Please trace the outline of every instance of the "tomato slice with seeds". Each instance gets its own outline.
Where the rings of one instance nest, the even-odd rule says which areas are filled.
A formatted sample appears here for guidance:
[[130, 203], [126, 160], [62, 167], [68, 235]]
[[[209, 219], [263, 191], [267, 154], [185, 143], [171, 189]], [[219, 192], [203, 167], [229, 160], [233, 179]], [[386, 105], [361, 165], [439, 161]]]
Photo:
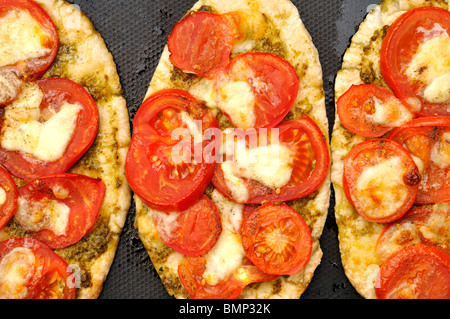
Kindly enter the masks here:
[[346, 196], [361, 217], [372, 222], [386, 223], [402, 217], [412, 206], [416, 198], [420, 180], [420, 175], [417, 166], [407, 151], [399, 143], [386, 139], [371, 139], [356, 145], [348, 154], [344, 161], [343, 185]]
[[275, 279], [279, 276], [267, 274], [261, 271], [246, 258], [244, 258], [241, 266], [237, 269], [227, 278], [214, 285], [210, 285], [204, 281], [203, 275], [206, 269], [206, 258], [202, 256], [196, 257], [185, 257], [178, 267], [178, 273], [181, 281], [186, 290], [193, 299], [236, 299], [247, 285], [258, 282], [270, 281]]
[[222, 15], [205, 12], [191, 12], [183, 19], [175, 24], [168, 38], [168, 48], [170, 52], [170, 61], [177, 67], [183, 71], [211, 79], [226, 67], [229, 61], [232, 48], [235, 41], [239, 35], [235, 20], [231, 15]]
[[[226, 197], [235, 202], [242, 204], [260, 204], [263, 202], [273, 202], [286, 201], [301, 198], [309, 195], [318, 189], [324, 181], [328, 173], [329, 163], [329, 153], [325, 138], [320, 129], [314, 121], [306, 116], [304, 116], [295, 120], [283, 122], [273, 130], [277, 130], [279, 143], [283, 147], [287, 147], [290, 153], [292, 171], [289, 179], [286, 184], [280, 187], [270, 187], [254, 179], [245, 177], [239, 178], [249, 195], [243, 198], [237, 197], [232, 188], [230, 183], [224, 173], [223, 167], [225, 162], [216, 166], [212, 182], [216, 189]], [[255, 132], [257, 140], [271, 140], [270, 133], [272, 129], [267, 131], [263, 130]], [[261, 164], [267, 165], [263, 154]], [[237, 168], [239, 166], [239, 157], [236, 157]], [[252, 131], [250, 131], [246, 136], [252, 137]], [[268, 155], [278, 156], [278, 154], [273, 154], [268, 151]], [[265, 166], [260, 169], [265, 171]], [[281, 155], [279, 161], [282, 162]], [[278, 162], [276, 157], [274, 162]]]
[[44, 176], [27, 184], [19, 189], [18, 208], [14, 218], [30, 237], [37, 239], [53, 249], [62, 248], [69, 246], [77, 242], [91, 230], [97, 219], [105, 194], [106, 188], [104, 182], [83, 175], [63, 173]]
[[0, 297], [8, 299], [74, 299], [76, 292], [75, 283], [73, 279], [74, 275], [66, 261], [54, 252], [46, 245], [34, 239], [28, 238], [13, 238], [0, 243], [0, 274]]
[[205, 194], [197, 202], [186, 210], [181, 212], [173, 212], [168, 214], [164, 212], [157, 213], [153, 212], [153, 219], [159, 235], [162, 240], [167, 246], [184, 255], [191, 256], [197, 256], [202, 255], [212, 248], [215, 244], [222, 231], [221, 217], [217, 208], [213, 201], [208, 198]]
[[[13, 175], [29, 181], [45, 175], [65, 172], [71, 167], [83, 156], [93, 143], [96, 136], [99, 122], [99, 116], [97, 106], [93, 98], [82, 86], [68, 79], [56, 78], [50, 78], [37, 81], [36, 83], [44, 95], [42, 102], [38, 108], [41, 113], [37, 116], [29, 114], [24, 126], [21, 120], [15, 120], [15, 115], [8, 117], [8, 106], [4, 111], [3, 116], [0, 120], [0, 126], [13, 125], [23, 133], [20, 141], [15, 141], [12, 146], [4, 147], [5, 129], [0, 137], [0, 163]], [[28, 135], [28, 127], [36, 127], [37, 125], [47, 132], [46, 138], [38, 141], [37, 145], [34, 151], [38, 150], [39, 156], [22, 150], [22, 146], [30, 142]], [[59, 146], [52, 145], [58, 142], [57, 136], [62, 128], [68, 129], [68, 126], [73, 126], [72, 134], [60, 143], [65, 143], [62, 155], [49, 159], [43, 157]], [[78, 109], [75, 120], [71, 117], [58, 117], [59, 126], [55, 119], [64, 110], [70, 110], [69, 106]], [[25, 113], [28, 105], [24, 103], [19, 106]], [[11, 119], [7, 123], [7, 118]], [[34, 130], [29, 133], [33, 134]]]
[[404, 247], [416, 243], [423, 243], [440, 249], [450, 255], [450, 242], [447, 235], [450, 231], [450, 205], [446, 203], [445, 204], [428, 206], [415, 206], [406, 214], [400, 219], [387, 225], [382, 232], [377, 240], [376, 251], [379, 258], [383, 261], [387, 259], [390, 255]]
[[242, 244], [247, 257], [262, 271], [269, 274], [278, 275], [292, 275], [303, 269], [310, 258], [312, 247], [312, 239], [310, 230], [308, 226], [301, 216], [295, 210], [284, 203], [280, 205], [270, 204], [266, 204], [254, 210], [251, 214], [244, 222], [242, 229]]
[[[414, 112], [421, 116], [444, 115], [450, 115], [450, 101], [447, 99], [427, 99], [424, 92], [431, 83], [424, 83], [425, 76], [422, 72], [427, 72], [428, 67], [433, 68], [433, 66], [423, 65], [419, 65], [417, 72], [421, 73], [417, 79], [411, 78], [407, 73], [407, 68], [409, 67], [414, 56], [419, 51], [419, 46], [433, 38], [440, 35], [450, 35], [450, 14], [447, 10], [435, 7], [419, 7], [408, 11], [402, 15], [390, 26], [382, 44], [380, 61], [381, 71], [384, 79], [397, 97]], [[443, 65], [436, 65], [437, 68], [444, 72], [448, 72], [448, 66]], [[448, 76], [441, 79], [443, 84], [448, 80]], [[442, 53], [437, 53], [435, 57], [439, 57]], [[427, 56], [431, 55], [428, 51]]]
[[4, 169], [0, 166], [0, 229], [2, 229], [9, 221], [16, 211], [18, 204], [17, 205], [18, 192], [15, 181], [11, 175]]
[[424, 117], [413, 120], [399, 128], [394, 129], [387, 137], [403, 145], [412, 156], [420, 167], [421, 181], [419, 185], [419, 189], [415, 203], [419, 205], [450, 201], [450, 117], [440, 116], [434, 117]]
[[336, 105], [339, 118], [342, 123], [346, 128], [354, 133], [367, 137], [379, 137], [383, 135], [393, 128], [400, 126], [414, 117], [403, 104], [389, 91], [375, 84], [352, 85], [337, 101]]
[[450, 256], [436, 248], [422, 244], [414, 244], [406, 247], [391, 256], [381, 265], [380, 270], [375, 283], [375, 290], [377, 298], [382, 299], [450, 299]]
[[[0, 17], [4, 19], [15, 14], [15, 20], [18, 20], [20, 15], [30, 15], [37, 25], [31, 32], [34, 32], [33, 39], [39, 39], [39, 43], [45, 52], [36, 56], [21, 44], [20, 37], [15, 37], [8, 41], [10, 47], [8, 51], [16, 53], [14, 55], [8, 54], [4, 54], [3, 60], [5, 64], [0, 66], [0, 78], [5, 85], [0, 96], [0, 105], [6, 105], [15, 99], [20, 92], [22, 86], [24, 81], [34, 81], [41, 77], [49, 67], [55, 58], [58, 50], [59, 40], [57, 29], [52, 20], [45, 10], [33, 0], [0, 0]], [[4, 22], [9, 24], [10, 28], [23, 28], [20, 25], [16, 26], [11, 22]], [[20, 29], [20, 34], [25, 31]]]
[[[251, 127], [256, 128], [273, 127], [280, 123], [291, 109], [297, 97], [299, 86], [299, 79], [295, 69], [289, 62], [276, 54], [257, 52], [250, 52], [241, 54], [233, 58], [223, 74], [217, 77], [215, 85], [218, 98], [218, 106], [225, 114], [234, 126], [246, 129]], [[236, 104], [240, 104], [239, 108], [247, 107], [245, 115], [236, 110]], [[235, 97], [239, 96], [240, 103], [236, 103]], [[243, 83], [247, 90], [242, 88]], [[242, 95], [241, 91], [248, 92]], [[241, 119], [244, 115], [246, 119]]]
[[214, 137], [210, 140], [203, 138], [207, 129], [219, 127], [217, 121], [207, 108], [201, 104], [185, 90], [170, 89], [157, 92], [144, 101], [135, 116], [133, 127], [134, 133], [126, 159], [125, 169], [127, 178], [133, 191], [148, 205], [156, 210], [167, 211], [182, 211], [187, 209], [199, 199], [211, 179], [215, 167], [214, 149], [208, 148], [209, 144], [214, 142]]

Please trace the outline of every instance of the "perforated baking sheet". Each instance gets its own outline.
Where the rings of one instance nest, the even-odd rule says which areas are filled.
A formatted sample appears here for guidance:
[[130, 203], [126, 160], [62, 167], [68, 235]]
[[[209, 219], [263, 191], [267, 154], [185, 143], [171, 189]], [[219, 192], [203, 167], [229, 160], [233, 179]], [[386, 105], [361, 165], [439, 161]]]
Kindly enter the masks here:
[[[196, 1], [192, 0], [165, 0], [159, 1], [141, 0], [68, 0], [80, 8], [91, 20], [104, 39], [115, 60], [129, 110], [131, 121], [142, 101], [169, 34], [173, 26]], [[334, 120], [334, 81], [336, 72], [340, 69], [342, 57], [353, 35], [369, 10], [377, 0], [294, 0], [304, 24], [311, 35], [315, 45], [318, 49], [322, 66], [327, 112], [330, 124], [330, 135]], [[133, 225], [135, 214], [134, 205], [131, 206], [116, 255], [100, 297], [102, 299], [167, 299], [172, 298], [167, 294]], [[333, 211], [334, 205], [334, 194], [332, 194], [328, 217], [320, 243], [324, 254], [321, 263], [317, 269], [309, 286], [301, 298], [306, 299], [357, 299], [361, 298], [346, 278], [340, 259], [336, 225]]]

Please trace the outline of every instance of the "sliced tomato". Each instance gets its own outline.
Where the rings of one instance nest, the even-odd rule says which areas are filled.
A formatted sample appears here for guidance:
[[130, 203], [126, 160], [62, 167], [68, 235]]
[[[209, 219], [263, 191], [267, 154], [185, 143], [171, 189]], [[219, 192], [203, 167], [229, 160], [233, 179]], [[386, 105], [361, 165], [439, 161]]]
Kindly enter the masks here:
[[181, 212], [173, 212], [168, 214], [163, 212], [153, 214], [153, 220], [158, 231], [159, 236], [165, 244], [181, 254], [189, 256], [197, 256], [202, 255], [212, 248], [215, 244], [220, 235], [222, 230], [222, 226], [220, 214], [214, 202], [204, 194], [197, 202], [186, 210]]
[[404, 247], [416, 243], [423, 243], [431, 246], [435, 246], [450, 255], [450, 241], [446, 234], [450, 234], [450, 208], [449, 204], [441, 204], [443, 205], [423, 206], [415, 206], [400, 219], [392, 223], [388, 224], [378, 238], [376, 248], [377, 254], [382, 261], [386, 260], [390, 255]]
[[34, 239], [28, 238], [13, 238], [0, 243], [0, 263], [2, 263], [0, 281], [0, 294], [1, 298], [14, 299], [74, 299], [76, 291], [75, 284], [73, 278], [74, 275], [66, 261], [54, 252], [46, 245]]
[[18, 192], [15, 181], [11, 175], [4, 169], [0, 166], [0, 229], [2, 229], [8, 222], [17, 210], [17, 206]]
[[19, 206], [14, 218], [27, 233], [27, 235], [42, 242], [53, 249], [64, 248], [77, 242], [91, 230], [97, 219], [106, 191], [105, 184], [100, 180], [91, 178], [83, 175], [63, 173], [44, 176], [27, 184], [19, 189]]
[[[96, 136], [99, 122], [99, 116], [97, 106], [91, 95], [81, 86], [71, 80], [59, 78], [51, 78], [37, 81], [37, 83], [44, 94], [44, 98], [40, 106], [40, 115], [39, 122], [46, 122], [66, 104], [72, 104], [80, 106], [81, 108], [77, 116], [75, 128], [71, 138], [66, 147], [63, 155], [58, 159], [54, 161], [48, 162], [38, 158], [33, 155], [20, 151], [6, 149], [0, 146], [0, 163], [13, 175], [29, 181], [45, 175], [65, 172], [81, 158], [91, 146]], [[3, 127], [2, 119], [0, 123]]]
[[394, 129], [387, 137], [401, 144], [402, 144], [413, 157], [421, 168], [420, 173], [422, 177], [419, 185], [419, 189], [415, 203], [419, 205], [450, 201], [450, 117], [438, 116], [434, 117], [424, 117], [413, 120], [399, 128]]
[[386, 133], [394, 127], [400, 126], [414, 117], [393, 94], [387, 90], [375, 84], [352, 85], [337, 101], [337, 113], [342, 124], [349, 130], [357, 134], [368, 137], [380, 137]]
[[[187, 209], [197, 201], [203, 193], [211, 179], [215, 166], [213, 149], [208, 154], [208, 144], [214, 142], [203, 137], [206, 130], [219, 127], [217, 121], [211, 114], [206, 107], [202, 105], [186, 91], [171, 89], [158, 92], [146, 99], [136, 114], [133, 125], [134, 133], [127, 156], [125, 167], [127, 178], [133, 191], [148, 205], [156, 210], [169, 211], [182, 211]], [[191, 123], [187, 123], [187, 116], [191, 119]], [[198, 130], [197, 134], [191, 130]]]
[[377, 298], [382, 299], [450, 299], [450, 256], [436, 248], [422, 244], [414, 244], [406, 247], [394, 254], [380, 266], [380, 270], [375, 283], [375, 290]]
[[212, 79], [221, 71], [225, 68], [229, 61], [232, 48], [235, 41], [239, 35], [235, 20], [229, 15], [222, 15], [205, 12], [190, 12], [185, 18], [175, 24], [168, 38], [168, 48], [170, 52], [170, 59], [173, 64], [180, 69], [186, 72]]
[[235, 270], [230, 277], [227, 278], [214, 285], [209, 285], [203, 277], [203, 275], [206, 269], [206, 258], [202, 256], [198, 257], [185, 257], [178, 267], [178, 271], [179, 277], [183, 285], [189, 294], [193, 299], [236, 299], [247, 285], [258, 282], [270, 281], [275, 279], [279, 276], [266, 274], [253, 265], [245, 256], [242, 265]]
[[[33, 0], [0, 0], [0, 17], [3, 17], [11, 12], [19, 12], [23, 11], [28, 12], [31, 16], [39, 25], [46, 34], [41, 36], [41, 45], [48, 51], [44, 54], [37, 57], [31, 57], [27, 59], [14, 62], [10, 64], [0, 66], [0, 77], [3, 83], [8, 83], [0, 95], [0, 105], [4, 105], [15, 99], [20, 92], [22, 86], [24, 81], [34, 81], [41, 77], [49, 67], [55, 58], [58, 50], [59, 40], [57, 29], [52, 20], [45, 10]], [[20, 52], [21, 48], [10, 47], [12, 52]], [[6, 87], [12, 91], [6, 93], [5, 91]]]
[[450, 36], [450, 12], [444, 9], [433, 7], [419, 7], [408, 11], [402, 15], [390, 26], [382, 44], [380, 63], [382, 75], [385, 81], [397, 97], [414, 112], [421, 116], [442, 115], [450, 115], [450, 101], [434, 102], [427, 101], [424, 97], [423, 92], [428, 84], [417, 81], [411, 81], [408, 77], [405, 71], [421, 44], [435, 36], [446, 33]]
[[[295, 69], [289, 62], [276, 54], [256, 52], [249, 52], [238, 55], [231, 60], [224, 73], [219, 76], [216, 80], [215, 87], [218, 94], [219, 108], [221, 108], [235, 127], [240, 127], [246, 129], [250, 127], [257, 128], [273, 127], [280, 123], [291, 109], [297, 97], [299, 86], [299, 79]], [[246, 107], [252, 108], [248, 115], [254, 119], [242, 121], [240, 113], [232, 116], [227, 113], [227, 103], [235, 104], [235, 100], [229, 101], [229, 95], [235, 96], [235, 88], [224, 90], [231, 83], [245, 82], [250, 86], [254, 104]], [[233, 114], [236, 106], [232, 104]], [[241, 104], [244, 100], [241, 94]]]
[[416, 197], [420, 180], [420, 175], [417, 166], [407, 151], [399, 143], [386, 139], [371, 139], [356, 145], [348, 154], [344, 161], [343, 185], [346, 196], [358, 213], [365, 219], [372, 222], [386, 223], [402, 217], [412, 206]]
[[[314, 121], [306, 116], [290, 121], [283, 122], [275, 128], [279, 133], [279, 143], [289, 149], [291, 153], [292, 163], [293, 168], [290, 179], [287, 184], [279, 188], [274, 189], [252, 179], [242, 177], [242, 182], [248, 191], [248, 197], [242, 201], [238, 200], [228, 185], [221, 165], [217, 165], [215, 171], [212, 182], [218, 191], [231, 200], [243, 204], [260, 204], [263, 202], [276, 202], [292, 200], [304, 197], [309, 195], [318, 189], [324, 181], [328, 173], [329, 163], [329, 152], [325, 138], [320, 129]], [[264, 130], [254, 133], [258, 135], [257, 139], [265, 139]]]
[[266, 273], [276, 275], [292, 275], [303, 269], [310, 258], [312, 247], [312, 239], [310, 230], [308, 226], [301, 216], [293, 209], [284, 203], [280, 205], [270, 204], [266, 204], [256, 209], [244, 222], [242, 229], [242, 244], [247, 257], [254, 263], [257, 268]]

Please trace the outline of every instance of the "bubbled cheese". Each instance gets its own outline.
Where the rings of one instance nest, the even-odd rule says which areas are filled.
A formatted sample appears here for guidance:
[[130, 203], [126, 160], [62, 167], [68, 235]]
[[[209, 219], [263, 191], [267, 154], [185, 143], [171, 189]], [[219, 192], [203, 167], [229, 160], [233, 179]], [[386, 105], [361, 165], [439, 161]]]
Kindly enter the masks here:
[[0, 66], [7, 65], [11, 65], [24, 60], [41, 57], [49, 53], [50, 49], [44, 47], [43, 44], [50, 37], [46, 31], [40, 27], [39, 23], [34, 19], [28, 11], [20, 10], [11, 10], [0, 18]]
[[33, 276], [35, 267], [35, 256], [31, 249], [27, 248], [19, 247], [13, 249], [2, 258], [0, 262], [0, 299], [20, 299], [26, 297], [28, 291], [26, 285]]
[[5, 108], [4, 124], [2, 128], [1, 144], [2, 148], [11, 151], [19, 151], [30, 154], [41, 160], [49, 162], [55, 161], [62, 157], [75, 131], [78, 115], [81, 110], [81, 105], [65, 103], [58, 112], [54, 112], [47, 121], [42, 121], [40, 106], [43, 99], [43, 93], [37, 84], [33, 83], [29, 83], [25, 87], [18, 99]]

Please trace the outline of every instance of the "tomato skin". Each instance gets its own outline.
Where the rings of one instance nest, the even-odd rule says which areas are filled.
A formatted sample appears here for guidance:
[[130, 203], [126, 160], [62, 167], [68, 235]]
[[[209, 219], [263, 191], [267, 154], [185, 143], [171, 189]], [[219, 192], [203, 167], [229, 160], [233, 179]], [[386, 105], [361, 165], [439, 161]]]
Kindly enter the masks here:
[[[215, 162], [209, 160], [210, 154], [204, 154], [203, 150], [211, 141], [203, 139], [201, 143], [192, 143], [192, 138], [182, 146], [188, 147], [192, 156], [192, 149], [195, 156], [195, 145], [202, 146], [202, 158], [190, 163], [183, 162], [178, 164], [173, 162], [171, 156], [173, 148], [183, 142], [172, 138], [172, 133], [183, 125], [177, 114], [188, 112], [194, 119], [202, 122], [202, 133], [210, 128], [217, 128], [218, 124], [216, 119], [186, 91], [171, 89], [157, 92], [144, 101], [136, 114], [133, 127], [134, 133], [128, 152], [125, 165], [125, 170], [128, 182], [133, 190], [148, 206], [157, 210], [169, 212], [186, 210], [198, 200], [203, 193], [211, 179], [214, 171]], [[186, 173], [178, 174], [180, 168]], [[172, 174], [176, 170], [176, 177]]]
[[253, 211], [249, 217], [245, 220], [242, 229], [242, 243], [246, 255], [258, 269], [266, 273], [274, 275], [292, 275], [303, 269], [310, 258], [312, 247], [312, 239], [310, 230], [307, 224], [295, 210], [283, 203], [282, 205], [266, 204], [261, 206]]
[[[278, 202], [291, 200], [305, 197], [317, 190], [322, 184], [327, 176], [330, 163], [330, 157], [328, 147], [325, 138], [317, 124], [310, 117], [304, 116], [294, 120], [283, 122], [278, 126], [280, 143], [292, 148], [295, 154], [294, 163], [294, 169], [290, 181], [278, 191], [268, 187], [256, 181], [243, 178], [244, 182], [247, 186], [249, 190], [249, 196], [248, 200], [241, 204], [260, 204], [263, 202]], [[226, 184], [221, 166], [217, 165], [212, 179], [212, 183], [219, 192], [231, 200], [236, 202]], [[300, 143], [296, 144], [296, 140], [303, 136], [303, 134], [296, 135], [296, 130], [306, 135], [309, 140], [309, 145], [303, 145], [306, 143]], [[310, 147], [315, 158], [315, 166], [313, 170], [310, 166]], [[307, 160], [307, 166], [303, 163]], [[296, 177], [300, 182], [295, 181]]]
[[183, 71], [196, 74], [199, 76], [211, 79], [224, 69], [228, 63], [233, 45], [239, 35], [237, 29], [234, 19], [226, 15], [222, 15], [205, 12], [191, 12], [182, 20], [176, 23], [168, 38], [168, 47], [171, 54], [170, 59], [172, 63]]
[[[76, 292], [73, 282], [69, 283], [73, 274], [69, 269], [68, 263], [44, 244], [34, 239], [28, 238], [13, 238], [0, 243], [0, 260], [7, 254], [14, 249], [19, 247], [23, 247], [31, 249], [35, 255], [36, 259], [36, 269], [32, 277], [27, 283], [28, 295], [23, 299], [74, 299]], [[63, 285], [62, 292], [60, 286]]]
[[397, 100], [395, 96], [387, 90], [375, 84], [363, 84], [359, 85], [353, 85], [338, 99], [336, 105], [339, 118], [342, 123], [346, 128], [354, 133], [367, 137], [380, 137], [392, 129], [392, 125], [384, 125], [376, 123], [369, 116], [375, 112], [375, 99], [379, 100], [384, 104], [391, 103], [395, 105], [395, 103], [401, 104], [401, 102]]
[[414, 244], [408, 246], [389, 257], [381, 266], [375, 285], [375, 291], [378, 299], [450, 299], [450, 256], [436, 248], [422, 244]]
[[215, 285], [210, 285], [206, 283], [202, 276], [206, 268], [206, 259], [202, 256], [196, 257], [185, 257], [181, 262], [178, 268], [178, 272], [180, 280], [190, 296], [194, 299], [237, 299], [246, 286], [252, 283], [268, 281], [276, 279], [279, 276], [267, 274], [261, 271], [251, 263], [248, 259], [244, 257], [243, 264], [228, 278]]
[[195, 204], [184, 211], [179, 213], [175, 221], [172, 221], [170, 226], [171, 230], [169, 235], [164, 230], [164, 226], [159, 226], [163, 222], [153, 214], [153, 219], [159, 235], [162, 240], [167, 246], [184, 255], [189, 256], [198, 256], [204, 254], [214, 246], [222, 231], [222, 226], [220, 214], [214, 202], [204, 194]]
[[[449, 111], [450, 107], [449, 101], [441, 103], [436, 103], [428, 102], [417, 93], [420, 88], [410, 84], [407, 75], [402, 71], [410, 61], [419, 44], [424, 41], [425, 33], [421, 33], [416, 31], [418, 27], [432, 27], [434, 23], [438, 23], [442, 27], [450, 34], [450, 13], [446, 10], [435, 7], [419, 7], [410, 10], [402, 15], [390, 26], [382, 44], [380, 64], [382, 74], [385, 81], [397, 97], [414, 112], [419, 116], [450, 115]], [[417, 102], [420, 102], [420, 110], [417, 109]], [[416, 103], [411, 103], [412, 98]]]
[[0, 205], [0, 229], [2, 229], [9, 221], [16, 211], [18, 206], [17, 202], [18, 196], [18, 192], [16, 184], [12, 176], [4, 169], [0, 166], [0, 186], [5, 192], [5, 202]]
[[[420, 177], [417, 166], [407, 151], [399, 143], [386, 139], [370, 139], [356, 145], [348, 154], [344, 161], [343, 185], [346, 196], [349, 201], [361, 217], [370, 222], [387, 223], [399, 218], [403, 216], [411, 207], [414, 203], [417, 194]], [[365, 209], [361, 204], [358, 198], [354, 194], [356, 189], [357, 181], [362, 172], [362, 170], [368, 166], [379, 164], [393, 156], [400, 156], [402, 160], [402, 166], [404, 170], [403, 180], [404, 182], [404, 187], [407, 191], [407, 196], [404, 200], [404, 204], [397, 210], [388, 214], [379, 215]]]
[[[19, 189], [19, 199], [24, 198], [27, 202], [32, 201], [36, 202], [46, 200], [53, 200], [66, 205], [70, 210], [67, 227], [65, 233], [61, 235], [55, 234], [52, 230], [44, 228], [37, 231], [28, 231], [27, 235], [45, 244], [53, 249], [65, 248], [79, 241], [91, 230], [95, 223], [105, 196], [106, 188], [105, 184], [100, 180], [94, 179], [83, 175], [63, 173], [44, 176], [27, 184]], [[64, 194], [64, 198], [60, 198], [54, 189], [62, 188], [69, 191], [69, 194]]]
[[377, 241], [376, 250], [378, 258], [382, 261], [386, 260], [392, 253], [402, 248], [415, 243], [421, 243], [435, 247], [450, 255], [450, 247], [448, 244], [448, 240], [445, 235], [449, 228], [450, 224], [450, 206], [437, 207], [433, 206], [415, 206], [410, 210], [401, 218], [385, 226]]
[[[421, 160], [424, 166], [422, 173], [421, 171], [422, 179], [419, 188], [415, 204], [420, 205], [430, 204], [450, 201], [450, 184], [447, 177], [450, 172], [450, 166], [444, 167], [437, 166], [430, 158], [431, 151], [436, 142], [441, 138], [444, 133], [450, 134], [450, 117], [442, 116], [434, 116], [432, 117], [422, 117], [413, 120], [399, 128], [395, 128], [387, 137], [405, 146], [408, 152], [417, 157]], [[438, 183], [441, 187], [439, 189], [435, 188]]]
[[5, 14], [5, 13], [13, 8], [17, 8], [21, 10], [27, 10], [32, 16], [32, 17], [38, 21], [40, 25], [50, 33], [52, 42], [47, 45], [51, 49], [50, 53], [45, 56], [38, 58], [25, 61], [20, 61], [14, 65], [10, 66], [2, 66], [14, 71], [21, 78], [26, 81], [34, 81], [41, 77], [44, 74], [55, 58], [58, 51], [59, 43], [59, 38], [57, 29], [48, 13], [38, 4], [34, 1], [30, 0], [0, 0], [0, 16]]
[[82, 110], [79, 113], [74, 134], [66, 148], [64, 155], [59, 159], [53, 162], [48, 162], [38, 159], [31, 155], [17, 151], [10, 151], [0, 147], [0, 163], [13, 175], [22, 179], [29, 181], [45, 175], [65, 172], [77, 162], [86, 152], [90, 148], [96, 137], [99, 123], [99, 116], [96, 103], [90, 94], [80, 85], [68, 79], [58, 78], [51, 78], [40, 80], [36, 82], [44, 93], [44, 99], [41, 105], [41, 110], [49, 108], [59, 109], [65, 102], [73, 104], [78, 104], [82, 106]]
[[[291, 109], [297, 97], [299, 88], [299, 78], [294, 67], [288, 61], [277, 55], [272, 53], [254, 52], [246, 52], [238, 55], [234, 57], [226, 68], [225, 74], [218, 78], [215, 85], [217, 91], [227, 81], [246, 81], [250, 86], [255, 97], [255, 103], [254, 107], [255, 121], [253, 128], [267, 128], [276, 127]], [[232, 124], [237, 127], [235, 123]]]

